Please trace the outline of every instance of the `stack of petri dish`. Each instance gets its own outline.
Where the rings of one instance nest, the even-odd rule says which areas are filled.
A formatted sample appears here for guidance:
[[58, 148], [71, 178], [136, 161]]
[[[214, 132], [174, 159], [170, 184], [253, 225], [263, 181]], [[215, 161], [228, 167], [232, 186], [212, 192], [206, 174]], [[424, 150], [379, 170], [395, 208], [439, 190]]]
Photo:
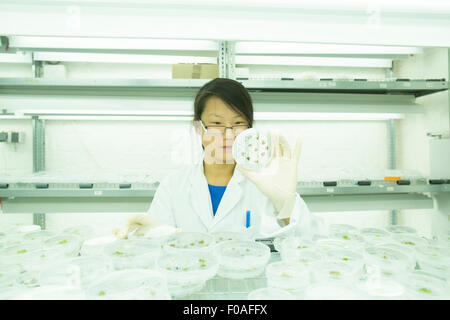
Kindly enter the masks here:
[[264, 272], [266, 264], [267, 264], [271, 256], [270, 249], [267, 245], [257, 242], [245, 240], [234, 240], [221, 243], [216, 246], [215, 251], [216, 255], [219, 257], [220, 267], [217, 274], [222, 277], [233, 279], [242, 279], [260, 276]]
[[314, 248], [315, 245], [313, 241], [307, 238], [297, 237], [288, 237], [281, 242], [281, 259], [284, 261], [298, 261], [302, 255], [303, 251], [309, 251]]
[[11, 298], [14, 300], [85, 300], [86, 296], [82, 289], [76, 287], [54, 286], [44, 286], [30, 289], [20, 293]]
[[80, 226], [75, 226], [67, 228], [62, 231], [62, 233], [75, 235], [81, 237], [83, 241], [84, 241], [93, 237], [94, 232], [93, 228], [87, 225], [78, 225]]
[[267, 285], [269, 288], [273, 288], [285, 290], [289, 292], [295, 296], [300, 296], [303, 294], [303, 290], [311, 283], [311, 278], [310, 269], [302, 263], [298, 262], [277, 261], [268, 264], [266, 268], [265, 273], [267, 281]]
[[379, 246], [367, 247], [364, 252], [364, 257], [366, 274], [393, 278], [406, 276], [410, 272], [414, 270], [412, 265], [410, 256], [399, 250], [394, 249], [387, 245], [377, 245]]
[[324, 282], [320, 283], [316, 283], [312, 284], [305, 289], [304, 299], [307, 300], [357, 300], [366, 299], [366, 297], [363, 293], [344, 283], [336, 282]]
[[296, 298], [294, 295], [287, 291], [280, 289], [275, 288], [271, 288], [267, 287], [269, 288], [259, 288], [251, 291], [248, 295], [247, 299], [250, 300], [295, 300]]
[[44, 285], [57, 285], [66, 283], [72, 285], [79, 286], [84, 289], [92, 282], [106, 274], [113, 272], [114, 270], [112, 262], [108, 257], [96, 256], [79, 256], [61, 262], [43, 270], [40, 273], [40, 283]]
[[450, 251], [448, 247], [441, 245], [433, 245], [427, 244], [416, 247], [416, 256], [419, 269], [423, 271], [431, 274], [441, 278], [445, 280], [450, 284]]
[[408, 299], [417, 300], [448, 300], [450, 297], [450, 287], [446, 281], [421, 271], [415, 271], [408, 277], [408, 281], [405, 283], [407, 290], [406, 295]]
[[160, 256], [157, 262], [157, 270], [164, 274], [166, 278], [169, 291], [172, 297], [180, 297], [187, 296], [200, 290], [204, 287], [205, 283], [216, 275], [219, 267], [219, 262], [217, 258], [213, 253], [193, 251], [193, 252], [180, 251], [167, 253]]
[[85, 290], [87, 299], [92, 300], [168, 300], [171, 298], [168, 291], [166, 279], [161, 273], [154, 270], [134, 269], [129, 269], [127, 270], [115, 271], [102, 277], [91, 285]]
[[161, 252], [161, 245], [159, 241], [155, 239], [154, 240], [148, 239], [136, 239], [132, 240], [119, 240], [106, 246], [103, 253], [112, 260], [115, 270], [132, 269], [138, 268], [141, 269], [152, 269], [156, 268], [156, 262]]
[[169, 237], [163, 247], [164, 252], [183, 252], [181, 251], [190, 252], [212, 252], [215, 245], [215, 241], [214, 237], [210, 234], [197, 232], [182, 232], [173, 235]]
[[105, 235], [107, 236], [102, 236], [91, 238], [88, 239], [83, 241], [80, 251], [80, 255], [83, 256], [100, 256], [104, 254], [104, 251], [106, 247], [107, 246], [114, 243], [119, 240], [114, 236], [112, 235]]
[[386, 228], [386, 232], [387, 231], [392, 234], [405, 234], [416, 235], [418, 234], [417, 230], [411, 227], [403, 225], [391, 225]]
[[62, 234], [46, 239], [43, 243], [44, 248], [49, 249], [53, 249], [57, 250], [62, 249], [67, 257], [74, 257], [79, 255], [80, 249], [82, 245], [82, 239], [78, 236], [67, 234]]
[[248, 235], [242, 232], [214, 232], [212, 234], [216, 243], [220, 243], [225, 241], [240, 240], [252, 240]]
[[364, 239], [366, 246], [372, 246], [382, 244], [391, 243], [393, 240], [389, 232], [386, 231], [382, 229], [376, 228], [362, 228], [360, 231], [361, 235]]

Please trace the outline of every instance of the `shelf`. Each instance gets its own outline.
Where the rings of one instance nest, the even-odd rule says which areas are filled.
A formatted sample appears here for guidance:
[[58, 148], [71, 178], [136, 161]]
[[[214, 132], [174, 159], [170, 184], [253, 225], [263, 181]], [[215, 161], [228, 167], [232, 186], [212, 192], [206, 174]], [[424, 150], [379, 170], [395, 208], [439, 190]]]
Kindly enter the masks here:
[[[407, 79], [371, 80], [364, 79], [354, 80], [323, 79], [319, 80], [251, 80], [237, 78], [250, 92], [256, 91], [271, 92], [298, 92], [321, 93], [342, 93], [412, 95], [418, 97], [449, 89], [448, 82], [443, 79], [413, 80]], [[75, 91], [79, 94], [92, 92], [98, 94], [104, 91], [126, 92], [131, 93], [144, 90], [189, 90], [196, 91], [211, 79], [130, 79], [124, 80], [92, 79], [69, 79], [16, 78], [0, 78], [0, 93], [10, 94], [21, 93], [44, 93], [59, 94], [60, 91], [71, 92]]]
[[[10, 184], [7, 189], [0, 189], [0, 196], [3, 200], [2, 207], [4, 213], [33, 213], [38, 212], [57, 213], [132, 212], [147, 212], [158, 185], [150, 183], [148, 188], [134, 188], [132, 183], [130, 189], [119, 189], [118, 184], [110, 184], [102, 183], [100, 188], [94, 184], [92, 189], [80, 189], [79, 187], [63, 188], [53, 187], [50, 183], [48, 189], [39, 189], [28, 187], [17, 187], [18, 184]], [[388, 210], [397, 209], [422, 209], [433, 208], [433, 199], [425, 194], [432, 193], [445, 193], [450, 192], [450, 184], [433, 185], [426, 183], [422, 184], [398, 185], [394, 182], [386, 182], [382, 181], [368, 186], [351, 186], [321, 187], [315, 186], [309, 187], [299, 186], [297, 190], [312, 212]]]

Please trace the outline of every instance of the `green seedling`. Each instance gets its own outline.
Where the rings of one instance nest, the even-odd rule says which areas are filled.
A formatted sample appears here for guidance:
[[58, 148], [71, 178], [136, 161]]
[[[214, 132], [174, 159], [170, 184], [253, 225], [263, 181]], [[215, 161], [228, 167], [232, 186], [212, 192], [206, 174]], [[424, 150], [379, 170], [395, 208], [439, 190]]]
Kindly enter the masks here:
[[68, 243], [67, 242], [67, 240], [62, 240], [57, 243], [61, 245], [62, 244]]

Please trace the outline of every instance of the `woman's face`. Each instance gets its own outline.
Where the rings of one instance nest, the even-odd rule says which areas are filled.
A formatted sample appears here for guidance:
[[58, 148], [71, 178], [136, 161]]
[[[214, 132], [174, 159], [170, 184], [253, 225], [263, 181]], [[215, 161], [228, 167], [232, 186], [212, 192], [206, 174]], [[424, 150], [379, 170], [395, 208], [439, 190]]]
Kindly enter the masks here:
[[[201, 116], [201, 119], [205, 127], [207, 127], [207, 132], [202, 128], [200, 127], [201, 130], [202, 142], [205, 152], [205, 157], [204, 159], [207, 164], [234, 164], [234, 160], [232, 154], [232, 146], [236, 136], [244, 130], [250, 124], [245, 119], [245, 118], [230, 108], [224, 101], [217, 97], [213, 96], [206, 101], [204, 110]], [[225, 134], [220, 126], [225, 127], [236, 127], [235, 134], [231, 128], [225, 129]]]

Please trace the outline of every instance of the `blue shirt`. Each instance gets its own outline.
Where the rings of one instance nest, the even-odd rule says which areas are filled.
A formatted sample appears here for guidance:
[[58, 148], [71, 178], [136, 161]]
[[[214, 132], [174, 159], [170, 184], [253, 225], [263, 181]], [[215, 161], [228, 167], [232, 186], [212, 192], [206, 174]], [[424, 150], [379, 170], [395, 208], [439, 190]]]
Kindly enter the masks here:
[[213, 210], [213, 214], [215, 215], [220, 202], [222, 198], [224, 193], [227, 186], [215, 186], [208, 184], [209, 192], [210, 190], [211, 199]]

